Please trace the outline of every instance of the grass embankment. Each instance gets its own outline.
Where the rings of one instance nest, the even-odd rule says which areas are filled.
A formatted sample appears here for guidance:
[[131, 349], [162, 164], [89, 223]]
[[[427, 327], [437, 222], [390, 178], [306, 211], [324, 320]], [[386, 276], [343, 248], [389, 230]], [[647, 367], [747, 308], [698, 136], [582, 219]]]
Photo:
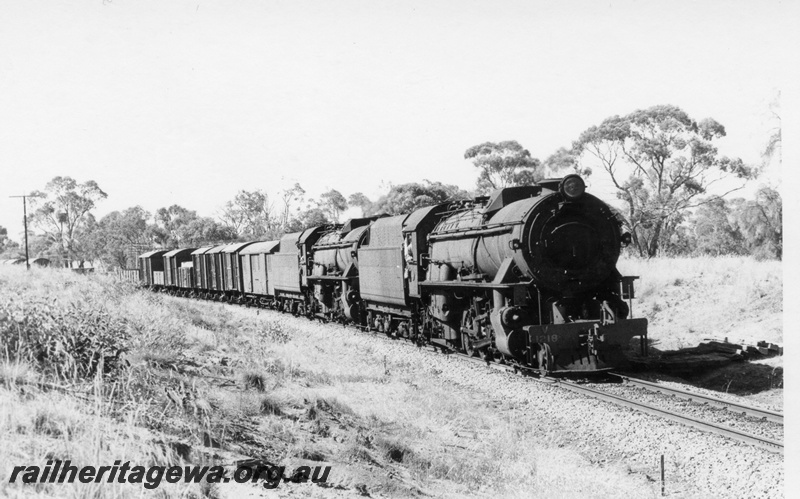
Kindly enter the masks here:
[[663, 350], [695, 346], [705, 338], [727, 338], [731, 341], [745, 340], [752, 342], [763, 340], [782, 344], [783, 295], [782, 266], [780, 261], [759, 261], [742, 257], [697, 258], [621, 259], [618, 265], [623, 275], [637, 275], [641, 277], [636, 283], [635, 315], [649, 319], [649, 334], [656, 347]]
[[[649, 318], [649, 336], [654, 347], [660, 350], [672, 350], [695, 346], [707, 338], [724, 339], [752, 344], [763, 340], [783, 345], [783, 296], [782, 261], [759, 261], [744, 257], [695, 258], [621, 259], [618, 266], [623, 275], [636, 275], [641, 277], [636, 283], [636, 298], [633, 304], [635, 316]], [[782, 371], [782, 356], [746, 364], [737, 364], [716, 372], [703, 374], [692, 381], [707, 388], [744, 394], [761, 392], [775, 385], [776, 368]], [[769, 403], [780, 403], [782, 389], [769, 396], [761, 395], [752, 398]]]
[[651, 495], [651, 488], [641, 476], [628, 476], [626, 470], [595, 467], [565, 445], [556, 429], [489, 395], [473, 393], [439, 380], [436, 368], [424, 362], [375, 355], [364, 335], [330, 325], [319, 327], [275, 314], [139, 291], [110, 277], [74, 275], [58, 270], [2, 268], [0, 276], [0, 390], [0, 495], [124, 497], [144, 494], [237, 497], [244, 486], [163, 485], [155, 491], [129, 484], [24, 485], [7, 483], [13, 465], [43, 464], [48, 459], [70, 460], [80, 465], [111, 465], [116, 459], [133, 465], [230, 464], [243, 457], [292, 468], [301, 464], [334, 466], [327, 486], [284, 484], [272, 493], [284, 494], [300, 490], [313, 495], [341, 494], [390, 496], [445, 495], [562, 496], [603, 497], [624, 491], [623, 495]]

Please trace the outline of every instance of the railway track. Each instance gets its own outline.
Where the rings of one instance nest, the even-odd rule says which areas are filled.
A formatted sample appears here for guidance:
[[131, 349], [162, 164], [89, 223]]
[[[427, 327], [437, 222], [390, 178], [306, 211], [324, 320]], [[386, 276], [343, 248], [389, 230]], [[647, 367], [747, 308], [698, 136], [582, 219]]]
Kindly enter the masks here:
[[[539, 380], [570, 391], [673, 421], [703, 431], [719, 435], [758, 447], [774, 453], [783, 453], [783, 442], [746, 432], [724, 425], [707, 421], [685, 414], [592, 388], [573, 381], [550, 377], [537, 377], [535, 370], [522, 370], [518, 367], [493, 363], [489, 366], [506, 371], [521, 372]], [[776, 412], [745, 405], [683, 390], [664, 386], [618, 374], [612, 373], [611, 375], [622, 379], [624, 383], [650, 391], [665, 394], [697, 403], [721, 407], [734, 413], [746, 414], [767, 421], [783, 424], [783, 415]], [[483, 360], [457, 353], [457, 356], [471, 362], [486, 364]]]
[[650, 391], [661, 393], [697, 403], [710, 405], [722, 408], [734, 413], [745, 414], [750, 416], [777, 423], [783, 424], [783, 414], [778, 412], [768, 410], [750, 406], [705, 395], [680, 389], [668, 387], [655, 383], [614, 373], [611, 375], [621, 379], [623, 383], [638, 387]]
[[623, 397], [581, 385], [572, 381], [554, 380], [559, 386], [568, 390], [602, 400], [677, 422], [703, 431], [720, 435], [735, 440], [747, 443], [775, 453], [783, 453], [784, 446], [782, 442], [745, 432], [728, 426], [706, 421], [687, 415], [628, 398]]

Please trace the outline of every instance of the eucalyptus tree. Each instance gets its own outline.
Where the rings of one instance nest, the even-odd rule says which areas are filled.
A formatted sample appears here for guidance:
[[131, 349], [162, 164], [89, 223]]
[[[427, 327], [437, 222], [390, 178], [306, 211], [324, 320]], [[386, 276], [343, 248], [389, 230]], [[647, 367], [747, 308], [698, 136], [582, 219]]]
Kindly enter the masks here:
[[88, 232], [84, 230], [94, 221], [91, 212], [98, 202], [106, 198], [107, 194], [92, 180], [80, 183], [68, 176], [57, 176], [47, 183], [43, 191], [34, 192], [30, 200], [34, 212], [29, 215], [31, 226], [44, 234], [64, 264], [68, 265], [74, 260], [83, 261], [85, 257], [80, 250], [82, 246], [80, 237]]
[[485, 142], [471, 147], [465, 151], [464, 158], [470, 160], [479, 171], [477, 182], [477, 191], [482, 194], [487, 193], [495, 189], [512, 186], [531, 185], [544, 177], [542, 162], [532, 157], [529, 151], [522, 146], [515, 140], [497, 142]]
[[379, 198], [376, 202], [371, 204], [368, 215], [376, 215], [380, 214], [395, 215], [409, 213], [419, 208], [458, 199], [468, 199], [470, 194], [456, 186], [426, 180], [422, 183], [409, 183], [392, 186], [389, 192]]
[[338, 190], [330, 189], [320, 196], [319, 208], [324, 212], [331, 221], [338, 223], [342, 212], [348, 208], [348, 204], [346, 199]]
[[[744, 182], [756, 176], [756, 170], [739, 159], [720, 155], [714, 141], [726, 135], [724, 126], [710, 117], [697, 122], [680, 108], [670, 105], [660, 105], [633, 112], [625, 116], [611, 116], [598, 125], [585, 130], [571, 147], [580, 157], [582, 164], [592, 160], [607, 173], [617, 191], [617, 195], [626, 205], [626, 217], [632, 229], [633, 242], [641, 255], [651, 257], [658, 254], [660, 244], [668, 239], [687, 210], [744, 187]], [[732, 180], [736, 183], [715, 196], [705, 196], [711, 187]]]

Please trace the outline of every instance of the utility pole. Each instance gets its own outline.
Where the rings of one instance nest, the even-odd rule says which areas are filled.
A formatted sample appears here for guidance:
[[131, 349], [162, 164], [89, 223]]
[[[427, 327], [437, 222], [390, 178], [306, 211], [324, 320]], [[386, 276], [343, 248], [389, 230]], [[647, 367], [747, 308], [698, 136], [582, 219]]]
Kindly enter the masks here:
[[59, 255], [62, 261], [60, 263], [68, 268], [71, 268], [71, 259], [68, 265], [64, 265], [67, 260], [64, 256], [65, 250], [64, 252], [63, 227], [63, 223], [68, 220], [67, 212], [62, 211], [58, 211], [56, 214], [59, 225]]
[[25, 251], [26, 263], [26, 269], [29, 270], [30, 268], [28, 246], [27, 216], [26, 199], [29, 197], [39, 197], [38, 195], [34, 195], [28, 194], [29, 195], [9, 196], [11, 198], [23, 198], [23, 212], [24, 216], [23, 220], [24, 224]]

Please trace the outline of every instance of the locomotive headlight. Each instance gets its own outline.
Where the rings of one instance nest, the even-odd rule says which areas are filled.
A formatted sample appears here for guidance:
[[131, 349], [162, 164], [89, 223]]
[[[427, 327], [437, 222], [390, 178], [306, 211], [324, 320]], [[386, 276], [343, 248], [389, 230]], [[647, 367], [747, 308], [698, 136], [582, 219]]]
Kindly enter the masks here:
[[581, 197], [585, 191], [585, 184], [582, 178], [578, 175], [572, 174], [563, 179], [560, 185], [560, 191], [568, 200], [575, 200]]

